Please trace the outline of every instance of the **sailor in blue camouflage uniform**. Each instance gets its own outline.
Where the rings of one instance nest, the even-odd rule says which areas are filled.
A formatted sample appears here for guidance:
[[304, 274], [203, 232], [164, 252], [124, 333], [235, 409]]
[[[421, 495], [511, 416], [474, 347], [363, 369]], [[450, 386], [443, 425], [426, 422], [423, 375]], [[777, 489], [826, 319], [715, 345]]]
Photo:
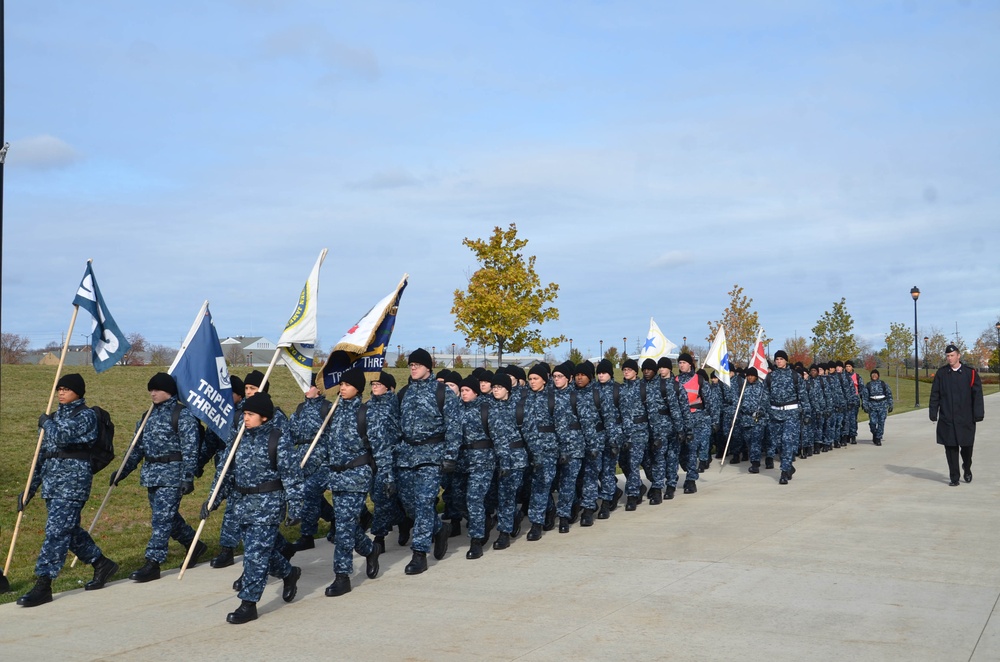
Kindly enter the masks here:
[[597, 515], [597, 519], [608, 519], [613, 508], [617, 506], [617, 500], [624, 492], [618, 488], [616, 470], [624, 437], [622, 416], [619, 409], [621, 398], [621, 385], [614, 380], [614, 365], [607, 359], [601, 359], [596, 368], [597, 383], [595, 388], [599, 396], [601, 417], [606, 437], [601, 459], [600, 485], [598, 495], [601, 500], [600, 510]]
[[678, 383], [686, 396], [689, 413], [689, 435], [695, 438], [690, 443], [684, 487], [684, 494], [692, 494], [697, 492], [697, 481], [699, 477], [699, 458], [703, 455], [707, 460], [707, 451], [713, 430], [713, 422], [717, 417], [720, 406], [706, 379], [694, 371], [694, 364], [692, 356], [686, 352], [679, 355], [678, 361], [679, 372]]
[[864, 410], [869, 415], [869, 427], [873, 436], [873, 444], [881, 447], [884, 431], [884, 426], [887, 414], [893, 411], [893, 396], [888, 384], [880, 379], [880, 374], [877, 369], [873, 369], [870, 374], [870, 381], [862, 387], [863, 404]]
[[836, 375], [843, 391], [845, 403], [840, 434], [841, 446], [846, 447], [851, 441], [852, 417], [853, 415], [853, 427], [856, 435], [857, 419], [857, 414], [860, 403], [859, 393], [845, 369], [846, 363], [842, 361], [837, 361]]
[[577, 412], [578, 406], [575, 390], [570, 384], [576, 369], [573, 361], [565, 361], [554, 368], [552, 374], [555, 398], [554, 420], [559, 449], [559, 455], [556, 480], [558, 495], [556, 514], [559, 519], [559, 532], [568, 534], [577, 490], [577, 481], [580, 474], [586, 444]]
[[505, 374], [501, 373], [494, 376], [493, 385], [493, 396], [488, 417], [490, 435], [493, 440], [493, 449], [495, 453], [498, 473], [497, 490], [498, 495], [497, 516], [498, 539], [492, 544], [495, 550], [507, 549], [521, 513], [517, 506], [517, 498], [523, 482], [528, 464], [528, 457], [526, 445], [518, 428], [516, 417], [517, 402], [512, 397], [513, 381], [509, 373]]
[[541, 540], [543, 529], [548, 530], [549, 512], [554, 513], [552, 489], [556, 474], [559, 454], [558, 440], [555, 432], [554, 409], [554, 393], [550, 382], [548, 364], [541, 362], [529, 369], [527, 380], [530, 391], [521, 402], [518, 409], [518, 423], [529, 450], [532, 464], [531, 471], [531, 488], [528, 515], [531, 526], [525, 539], [532, 541]]
[[[578, 418], [581, 426], [585, 444], [584, 456], [578, 482], [577, 506], [580, 510], [580, 525], [584, 527], [593, 526], [597, 503], [602, 466], [602, 455], [607, 443], [607, 432], [598, 408], [598, 401], [595, 397], [595, 371], [593, 362], [585, 361], [577, 365], [574, 377]], [[573, 515], [578, 511], [574, 510]]]
[[641, 462], [646, 452], [650, 437], [649, 417], [643, 397], [643, 388], [639, 376], [639, 364], [633, 359], [627, 359], [623, 364], [623, 375], [624, 379], [621, 389], [620, 410], [622, 415], [624, 439], [620, 455], [620, 461], [626, 480], [624, 493], [626, 497], [625, 511], [634, 511], [639, 503], [642, 481], [640, 471]]
[[[710, 378], [710, 384], [720, 405], [720, 410], [718, 414], [718, 430], [712, 434], [712, 443], [715, 447], [715, 459], [722, 459], [735, 408], [735, 401], [738, 396], [739, 391], [734, 389], [733, 385], [727, 384], [719, 378], [719, 372], [713, 372]], [[700, 468], [703, 472], [711, 464], [711, 454], [706, 464]]]
[[[113, 472], [110, 478], [110, 485], [118, 484], [134, 471], [142, 461], [140, 484], [147, 489], [151, 513], [151, 534], [145, 553], [145, 564], [130, 575], [130, 579], [140, 583], [160, 579], [160, 565], [167, 560], [169, 539], [173, 538], [187, 549], [195, 538], [195, 532], [178, 511], [182, 496], [194, 491], [193, 482], [198, 460], [199, 429], [197, 419], [177, 398], [177, 387], [172, 375], [162, 372], [154, 375], [146, 385], [153, 403], [141, 434], [118, 476]], [[199, 540], [189, 562], [189, 567], [196, 565], [200, 557], [207, 549], [207, 545]], [[136, 425], [137, 432], [142, 423], [141, 419]]]
[[818, 372], [818, 380], [822, 393], [822, 408], [819, 412], [813, 411], [814, 417], [818, 413], [821, 420], [817, 423], [821, 428], [821, 432], [818, 437], [820, 441], [820, 452], [829, 452], [832, 447], [832, 419], [834, 412], [833, 392], [831, 392], [832, 386], [828, 372], [828, 363], [823, 362], [815, 364]]
[[362, 399], [366, 381], [363, 371], [358, 368], [351, 368], [342, 374], [340, 384], [340, 401], [331, 419], [328, 435], [324, 435], [329, 472], [328, 476], [337, 526], [335, 534], [334, 568], [335, 580], [325, 591], [327, 597], [340, 596], [351, 591], [351, 578], [354, 552], [366, 557], [366, 574], [371, 580], [378, 576], [381, 546], [373, 543], [360, 523], [360, 516], [372, 485], [374, 460], [367, 436], [367, 420]]
[[368, 435], [375, 462], [375, 473], [371, 495], [374, 509], [371, 530], [375, 543], [385, 552], [385, 536], [395, 527], [399, 526], [399, 544], [404, 545], [408, 542], [412, 521], [407, 520], [399, 500], [394, 468], [396, 448], [401, 438], [399, 423], [399, 401], [395, 394], [396, 382], [392, 374], [382, 371], [371, 385], [371, 395], [366, 412]]
[[[204, 438], [200, 448], [198, 469], [194, 477], [199, 478], [203, 476], [205, 466], [214, 459], [216, 466], [220, 465], [230, 439], [223, 440], [211, 429], [205, 429]], [[234, 421], [242, 421], [242, 402], [244, 395], [244, 387], [242, 378], [231, 374], [230, 381], [234, 406]]]
[[[668, 412], [667, 404], [663, 399], [658, 377], [658, 364], [652, 358], [646, 358], [641, 365], [641, 382], [640, 387], [649, 421], [650, 434], [641, 465], [651, 485], [659, 487], [658, 491], [651, 494], [650, 505], [662, 503], [662, 490], [666, 480], [666, 447], [668, 443], [668, 432], [671, 428]], [[646, 488], [641, 484], [639, 502]]]
[[807, 382], [807, 392], [809, 397], [811, 412], [811, 421], [809, 425], [810, 430], [808, 437], [812, 445], [806, 447], [806, 458], [821, 452], [823, 441], [825, 413], [827, 407], [821, 379], [819, 373], [819, 367], [814, 363], [809, 369], [809, 378]]
[[[234, 554], [235, 549], [240, 543], [239, 525], [234, 514], [235, 503], [238, 499], [238, 495], [231, 494], [227, 499], [220, 527], [220, 553], [210, 561], [210, 566], [214, 568], [224, 568], [233, 565], [235, 561]], [[216, 442], [215, 464], [216, 476], [224, 465], [226, 452], [236, 438], [243, 419], [243, 405], [245, 393], [243, 381], [237, 377], [231, 377], [231, 382], [233, 389], [234, 411], [233, 425], [230, 430], [229, 438], [220, 444]]]
[[[243, 573], [238, 594], [242, 604], [227, 616], [227, 623], [242, 624], [257, 619], [256, 603], [261, 599], [269, 575], [283, 579], [282, 600], [291, 603], [297, 592], [297, 583], [302, 570], [292, 565], [280, 552], [276, 543], [281, 522], [285, 518], [288, 525], [295, 525], [300, 520], [303, 490], [303, 476], [291, 436], [274, 421], [275, 409], [269, 395], [261, 390], [244, 401], [244, 433], [238, 445], [227, 450], [227, 456], [236, 451], [229, 470], [223, 478], [220, 494], [240, 494], [234, 509], [234, 515], [240, 526], [240, 535], [244, 544]], [[207, 519], [210, 510], [218, 506], [207, 501], [202, 506], [202, 519]], [[218, 475], [213, 483], [211, 494], [219, 480]]]
[[[662, 357], [657, 361], [658, 387], [665, 408], [660, 410], [661, 425], [669, 425], [665, 438], [664, 469], [664, 484], [665, 492], [662, 497], [669, 500], [674, 498], [678, 475], [682, 438], [687, 439], [687, 431], [691, 426], [689, 410], [686, 404], [686, 397], [673, 373], [672, 361], [667, 357]], [[660, 501], [660, 494], [652, 490], [659, 485], [654, 484], [650, 491], [650, 505]]]
[[468, 519], [467, 533], [470, 538], [470, 548], [466, 555], [468, 559], [481, 559], [487, 534], [487, 512], [486, 501], [493, 482], [497, 464], [488, 420], [492, 396], [480, 395], [478, 379], [471, 376], [461, 382], [460, 387], [462, 440], [455, 475], [462, 478], [458, 481], [453, 481], [453, 485], [461, 483], [466, 501], [466, 508]]
[[458, 453], [462, 438], [459, 400], [449, 388], [433, 379], [431, 356], [421, 347], [409, 355], [410, 383], [400, 391], [400, 417], [402, 440], [397, 449], [396, 473], [401, 499], [408, 515], [414, 522], [411, 539], [412, 559], [405, 569], [406, 574], [420, 574], [427, 569], [426, 556], [433, 546], [434, 557], [439, 560], [444, 557], [448, 547], [449, 525], [440, 520], [435, 509], [442, 473], [452, 473], [456, 470]]
[[84, 401], [85, 383], [80, 374], [63, 375], [57, 382], [58, 409], [51, 414], [41, 414], [38, 426], [45, 432], [28, 493], [18, 496], [18, 511], [23, 510], [40, 486], [47, 508], [44, 540], [35, 567], [36, 582], [31, 590], [17, 600], [18, 606], [33, 607], [52, 601], [51, 581], [57, 577], [65, 562], [67, 551], [72, 551], [77, 557], [94, 567], [94, 578], [85, 585], [86, 590], [99, 590], [118, 569], [118, 565], [106, 557], [88, 533], [80, 527], [80, 513], [90, 495], [92, 479], [89, 449], [97, 442], [97, 417]]
[[[466, 505], [467, 497], [466, 491], [467, 487], [466, 476], [458, 470], [454, 472], [442, 474], [440, 499], [443, 505], [442, 517], [450, 522], [450, 537], [457, 537], [461, 535], [461, 523], [463, 518], [467, 519]], [[442, 369], [435, 374], [436, 381], [443, 383], [458, 396], [462, 378], [459, 374], [446, 369]], [[490, 397], [489, 388], [481, 393], [477, 386], [477, 395], [481, 394]]]
[[[799, 443], [796, 452], [797, 457], [801, 460], [808, 458], [806, 448], [811, 450], [813, 445], [811, 416], [809, 425], [804, 424], [800, 425], [800, 434]], [[794, 371], [799, 374], [804, 384], [806, 393], [809, 400], [811, 410], [813, 400], [811, 392], [810, 376], [809, 371], [801, 362], [797, 362], [793, 367]]]
[[[303, 504], [299, 539], [291, 545], [290, 551], [297, 552], [315, 548], [315, 538], [321, 513], [321, 503], [325, 501], [325, 493], [329, 486], [328, 460], [326, 454], [329, 441], [322, 438], [314, 445], [308, 459], [303, 467]], [[308, 390], [303, 401], [288, 420], [288, 431], [295, 445], [300, 465], [333, 406], [314, 384]], [[322, 373], [316, 373], [316, 379], [322, 379]], [[324, 436], [328, 434], [329, 428], [323, 431]]]
[[810, 424], [811, 408], [806, 386], [801, 377], [789, 367], [787, 353], [783, 350], [778, 350], [774, 356], [775, 367], [766, 377], [765, 384], [770, 412], [769, 426], [771, 437], [779, 444], [781, 461], [781, 473], [779, 484], [786, 485], [795, 471], [793, 463], [800, 436], [800, 426]]
[[849, 398], [849, 409], [847, 419], [847, 428], [846, 433], [851, 444], [857, 444], [858, 417], [859, 409], [861, 405], [862, 391], [865, 384], [862, 376], [855, 371], [855, 367], [852, 360], [846, 360], [844, 369], [850, 387], [848, 392]]
[[833, 448], [840, 448], [844, 417], [846, 409], [846, 399], [842, 384], [836, 373], [836, 364], [833, 360], [826, 364], [827, 375], [825, 393], [831, 408], [825, 431], [826, 443]]
[[[749, 469], [749, 473], [759, 473], [764, 431], [768, 419], [766, 395], [764, 385], [759, 379], [757, 368], [750, 366], [744, 372], [745, 382], [737, 420], [742, 432], [742, 437], [748, 446], [748, 455], [751, 465]], [[731, 464], [739, 464], [741, 456], [738, 452], [734, 452]]]

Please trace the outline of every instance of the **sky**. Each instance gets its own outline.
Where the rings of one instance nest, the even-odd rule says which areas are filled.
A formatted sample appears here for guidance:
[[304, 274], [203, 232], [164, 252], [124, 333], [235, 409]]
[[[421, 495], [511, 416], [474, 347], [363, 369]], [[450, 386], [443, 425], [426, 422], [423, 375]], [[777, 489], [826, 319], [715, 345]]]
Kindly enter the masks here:
[[[455, 289], [463, 289], [477, 262], [462, 242], [515, 222], [543, 283], [559, 283], [559, 320], [543, 326], [545, 336], [566, 335], [587, 356], [645, 335], [652, 316], [669, 339], [707, 346], [708, 321], [721, 318], [734, 283], [743, 287], [775, 348], [794, 335], [804, 336], [843, 296], [859, 337], [880, 348], [891, 322], [914, 323], [910, 287], [918, 286], [920, 333], [958, 331], [969, 345], [1000, 316], [1000, 2], [979, 0], [618, 2], [598, 0], [505, 3], [280, 0], [157, 3], [38, 1], [5, 3], [5, 140], [11, 144], [4, 169], [1, 330], [30, 337], [32, 348], [63, 339], [88, 258], [117, 325], [153, 343], [177, 348], [206, 298], [220, 334], [279, 336], [321, 248], [328, 248], [317, 305], [320, 345], [328, 347], [409, 273], [392, 343], [410, 349], [463, 343], [450, 312]], [[78, 323], [72, 342], [82, 342], [90, 324]]]

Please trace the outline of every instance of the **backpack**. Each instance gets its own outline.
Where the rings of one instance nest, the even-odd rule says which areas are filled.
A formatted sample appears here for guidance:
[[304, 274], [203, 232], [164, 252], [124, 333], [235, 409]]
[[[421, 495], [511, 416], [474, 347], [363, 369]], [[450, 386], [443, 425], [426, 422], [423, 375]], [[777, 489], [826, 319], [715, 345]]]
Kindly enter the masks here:
[[113, 442], [115, 431], [115, 426], [108, 412], [100, 407], [96, 406], [89, 408], [94, 412], [97, 422], [97, 439], [94, 444], [89, 450], [90, 458], [91, 473], [96, 474], [106, 467], [115, 457]]
[[[197, 446], [197, 452], [196, 457], [201, 458], [202, 456], [206, 433], [206, 429], [201, 420], [196, 417], [198, 439]], [[179, 399], [175, 404], [171, 417], [171, 422], [172, 428], [175, 434], [179, 434], [179, 423], [180, 411], [186, 406]]]
[[[516, 423], [519, 429], [523, 426], [525, 413], [525, 402], [526, 398], [521, 398], [517, 403], [515, 407], [515, 413]], [[555, 396], [554, 391], [550, 389], [548, 392], [548, 408], [549, 416], [554, 418], [555, 404]], [[573, 403], [575, 409], [575, 397]]]

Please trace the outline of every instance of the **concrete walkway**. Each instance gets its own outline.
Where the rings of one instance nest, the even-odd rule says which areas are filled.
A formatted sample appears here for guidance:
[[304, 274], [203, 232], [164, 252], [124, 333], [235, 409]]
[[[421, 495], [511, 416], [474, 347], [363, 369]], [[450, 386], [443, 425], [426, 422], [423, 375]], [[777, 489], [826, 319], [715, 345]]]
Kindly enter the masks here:
[[378, 580], [364, 578], [364, 560], [358, 556], [352, 594], [326, 599], [324, 589], [332, 580], [332, 546], [325, 542], [294, 559], [304, 569], [297, 599], [289, 605], [280, 600], [280, 582], [272, 579], [259, 606], [260, 620], [240, 627], [225, 623], [226, 614], [240, 604], [230, 587], [242, 569], [193, 568], [178, 582], [175, 570], [150, 585], [119, 581], [98, 592], [73, 591], [57, 594], [53, 603], [32, 609], [0, 605], [0, 649], [5, 660], [269, 660], [323, 658], [342, 660], [660, 660], [908, 660], [1000, 660], [1000, 476], [1000, 396], [986, 398], [986, 420], [978, 428], [972, 483], [949, 488], [945, 458], [925, 410], [890, 417], [883, 447], [874, 447], [865, 433], [857, 445], [796, 462], [798, 471], [789, 486], [778, 486], [778, 470], [748, 475], [746, 463], [719, 471], [718, 461], [703, 476], [697, 493], [627, 513], [621, 508], [588, 530], [575, 525], [566, 536], [550, 531], [537, 543], [518, 538], [507, 551], [488, 550], [480, 561], [466, 561], [467, 537], [455, 538], [446, 558], [418, 577], [403, 575], [410, 553], [391, 538]]

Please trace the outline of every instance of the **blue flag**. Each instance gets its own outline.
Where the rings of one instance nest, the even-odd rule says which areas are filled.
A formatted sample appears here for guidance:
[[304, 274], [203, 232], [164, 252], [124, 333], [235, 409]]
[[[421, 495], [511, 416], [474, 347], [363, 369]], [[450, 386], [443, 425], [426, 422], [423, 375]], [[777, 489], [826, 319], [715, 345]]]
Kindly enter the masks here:
[[234, 408], [230, 378], [218, 335], [206, 302], [203, 307], [169, 372], [175, 379], [178, 390], [178, 399], [186, 405], [193, 415], [206, 424], [207, 428], [224, 440], [228, 440], [233, 420]]
[[88, 261], [86, 271], [72, 303], [92, 314], [93, 320], [91, 345], [92, 349], [92, 362], [96, 372], [101, 373], [116, 364], [127, 353], [131, 346], [124, 335], [120, 330], [109, 312], [98, 287], [91, 262]]

